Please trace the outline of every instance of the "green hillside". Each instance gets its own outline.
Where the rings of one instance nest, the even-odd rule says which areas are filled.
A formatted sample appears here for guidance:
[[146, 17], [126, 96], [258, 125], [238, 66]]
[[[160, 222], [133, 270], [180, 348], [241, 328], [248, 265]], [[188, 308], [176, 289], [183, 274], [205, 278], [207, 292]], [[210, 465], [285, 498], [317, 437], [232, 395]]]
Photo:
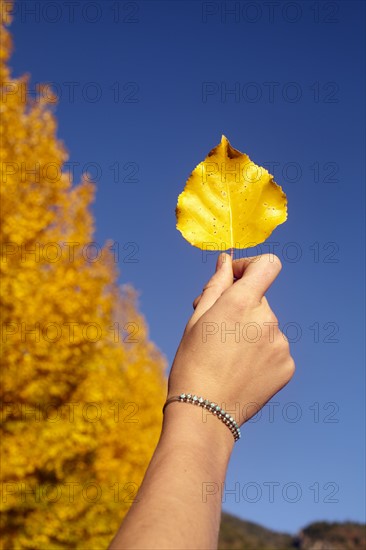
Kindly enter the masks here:
[[317, 522], [311, 524], [304, 528], [295, 536], [284, 533], [278, 533], [251, 522], [245, 521], [223, 512], [220, 530], [219, 541], [219, 550], [283, 550], [292, 549], [315, 550], [366, 550], [366, 530], [365, 525], [351, 522], [339, 523]]

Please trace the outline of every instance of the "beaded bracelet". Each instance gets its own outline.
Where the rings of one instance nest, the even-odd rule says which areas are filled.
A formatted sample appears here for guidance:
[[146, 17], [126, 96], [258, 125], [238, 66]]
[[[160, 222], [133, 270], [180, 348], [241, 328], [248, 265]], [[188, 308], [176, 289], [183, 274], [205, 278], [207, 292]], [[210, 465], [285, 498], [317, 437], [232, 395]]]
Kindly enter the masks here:
[[173, 396], [167, 400], [163, 407], [163, 413], [164, 413], [166, 406], [175, 401], [189, 403], [199, 406], [206, 409], [210, 412], [214, 414], [218, 418], [229, 428], [233, 435], [235, 442], [241, 438], [240, 428], [233, 418], [227, 413], [218, 405], [215, 404], [215, 403], [201, 397], [194, 395], [182, 393], [178, 396]]

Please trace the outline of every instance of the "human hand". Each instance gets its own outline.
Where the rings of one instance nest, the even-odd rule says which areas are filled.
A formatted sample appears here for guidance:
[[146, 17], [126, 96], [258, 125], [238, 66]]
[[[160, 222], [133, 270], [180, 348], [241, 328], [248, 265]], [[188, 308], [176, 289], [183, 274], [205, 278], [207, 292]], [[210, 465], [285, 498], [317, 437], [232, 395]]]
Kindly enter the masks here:
[[238, 425], [242, 424], [257, 413], [271, 397], [287, 384], [294, 374], [295, 365], [290, 353], [288, 341], [278, 326], [278, 322], [264, 294], [281, 271], [281, 262], [276, 256], [269, 254], [232, 261], [229, 255], [221, 254], [217, 261], [216, 272], [204, 288], [203, 292], [193, 302], [194, 312], [187, 324], [173, 363], [168, 383], [168, 398], [186, 392], [210, 399], [227, 410], [238, 410], [238, 402], [240, 407], [240, 418], [236, 418]]

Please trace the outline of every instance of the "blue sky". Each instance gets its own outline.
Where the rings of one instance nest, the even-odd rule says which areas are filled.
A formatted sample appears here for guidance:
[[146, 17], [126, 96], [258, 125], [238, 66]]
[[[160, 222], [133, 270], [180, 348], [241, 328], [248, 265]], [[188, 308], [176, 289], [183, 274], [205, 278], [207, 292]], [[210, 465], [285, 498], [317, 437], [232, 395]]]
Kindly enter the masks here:
[[[364, 209], [364, 5], [363, 1], [332, 2], [201, 2], [197, 1], [79, 2], [46, 1], [17, 1], [12, 27], [15, 49], [11, 61], [14, 77], [29, 71], [32, 84], [51, 81], [61, 97], [56, 111], [59, 123], [58, 136], [65, 144], [75, 168], [75, 182], [88, 167], [97, 177], [97, 197], [93, 209], [96, 219], [96, 241], [101, 244], [109, 238], [120, 244], [120, 283], [130, 282], [140, 293], [140, 306], [148, 322], [152, 339], [171, 363], [195, 298], [214, 269], [216, 254], [205, 255], [185, 241], [175, 227], [175, 203], [191, 171], [226, 134], [234, 147], [247, 153], [256, 163], [268, 167], [288, 196], [288, 222], [278, 227], [256, 253], [274, 250], [283, 262], [283, 271], [266, 296], [290, 339], [297, 370], [293, 381], [263, 409], [262, 417], [242, 427], [243, 439], [236, 445], [230, 465], [223, 500], [223, 509], [276, 530], [294, 532], [313, 520], [365, 520], [364, 483]], [[236, 256], [253, 253], [236, 250]]]

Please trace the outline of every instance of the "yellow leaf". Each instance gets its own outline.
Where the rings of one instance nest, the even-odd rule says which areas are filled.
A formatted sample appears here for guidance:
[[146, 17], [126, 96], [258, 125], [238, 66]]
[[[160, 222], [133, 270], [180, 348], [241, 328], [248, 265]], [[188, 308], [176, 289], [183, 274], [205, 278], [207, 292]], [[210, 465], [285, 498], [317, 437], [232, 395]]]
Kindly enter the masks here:
[[275, 183], [271, 174], [265, 169], [252, 162], [247, 155], [233, 148], [225, 136], [222, 136], [221, 143], [211, 150], [205, 160], [197, 165], [188, 179], [184, 191], [179, 195], [176, 210], [177, 228], [188, 242], [201, 249], [207, 249], [209, 245], [216, 245], [222, 250], [253, 247], [265, 241], [275, 228], [287, 219], [287, 200], [282, 188]]

